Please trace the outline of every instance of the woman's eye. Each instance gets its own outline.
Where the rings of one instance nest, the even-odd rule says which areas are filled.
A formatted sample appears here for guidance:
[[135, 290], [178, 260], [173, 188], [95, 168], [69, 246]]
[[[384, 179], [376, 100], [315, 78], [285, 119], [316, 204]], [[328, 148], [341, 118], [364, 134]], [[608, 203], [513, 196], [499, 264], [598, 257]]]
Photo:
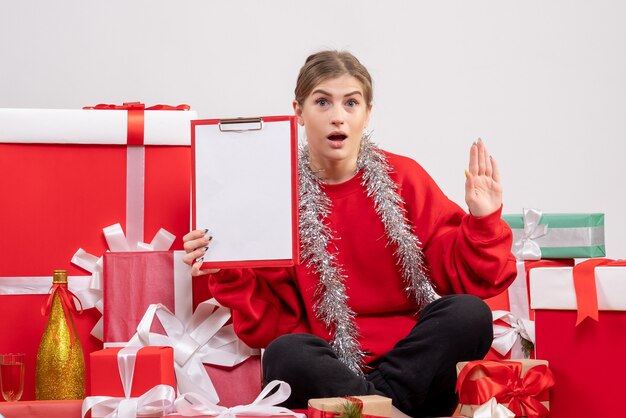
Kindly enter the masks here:
[[324, 106], [328, 104], [328, 102], [325, 98], [321, 98], [316, 100], [316, 103], [321, 106]]
[[352, 107], [354, 107], [358, 105], [358, 101], [354, 99], [351, 99], [346, 102], [347, 106]]

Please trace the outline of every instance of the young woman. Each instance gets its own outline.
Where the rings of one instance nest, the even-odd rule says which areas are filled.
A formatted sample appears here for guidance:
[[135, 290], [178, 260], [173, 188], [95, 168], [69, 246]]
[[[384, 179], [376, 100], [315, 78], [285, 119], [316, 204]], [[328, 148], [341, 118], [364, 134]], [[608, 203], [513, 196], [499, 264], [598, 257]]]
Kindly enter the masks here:
[[413, 417], [450, 415], [457, 403], [454, 390], [456, 362], [483, 358], [492, 343], [491, 312], [481, 299], [502, 292], [515, 277], [515, 261], [510, 252], [512, 232], [501, 219], [502, 191], [497, 167], [480, 139], [471, 146], [465, 189], [469, 215], [447, 198], [420, 165], [408, 158], [380, 150], [364, 133], [372, 108], [372, 82], [367, 69], [353, 56], [347, 52], [325, 51], [309, 56], [299, 74], [293, 106], [299, 122], [306, 131], [307, 144], [300, 149], [299, 160], [301, 264], [289, 269], [268, 268], [201, 271], [198, 259], [211, 249], [204, 230], [192, 231], [184, 237], [187, 263], [193, 266], [193, 274], [210, 273], [210, 288], [217, 301], [232, 309], [235, 329], [242, 340], [253, 347], [266, 347], [263, 363], [264, 380], [284, 379], [292, 386], [292, 395], [286, 406], [305, 409], [309, 398], [383, 393], [392, 399], [395, 407]]

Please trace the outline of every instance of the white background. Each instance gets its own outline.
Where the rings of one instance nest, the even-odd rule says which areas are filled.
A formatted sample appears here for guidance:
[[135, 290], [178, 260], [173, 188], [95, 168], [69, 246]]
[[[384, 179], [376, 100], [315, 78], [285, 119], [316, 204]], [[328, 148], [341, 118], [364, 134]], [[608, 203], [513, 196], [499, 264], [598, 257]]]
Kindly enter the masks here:
[[290, 114], [297, 71], [310, 53], [326, 48], [349, 49], [368, 67], [375, 81], [374, 112], [370, 125], [376, 141], [390, 151], [411, 156], [422, 163], [452, 200], [464, 206], [464, 174], [470, 142], [481, 136], [502, 168], [505, 213], [520, 213], [523, 207], [536, 207], [548, 212], [606, 212], [606, 241], [608, 256], [626, 258], [626, 2], [618, 0], [525, 0], [388, 1], [292, 0], [253, 1], [75, 0], [0, 0], [0, 107], [61, 108], [139, 100], [147, 103], [190, 104], [202, 118]]

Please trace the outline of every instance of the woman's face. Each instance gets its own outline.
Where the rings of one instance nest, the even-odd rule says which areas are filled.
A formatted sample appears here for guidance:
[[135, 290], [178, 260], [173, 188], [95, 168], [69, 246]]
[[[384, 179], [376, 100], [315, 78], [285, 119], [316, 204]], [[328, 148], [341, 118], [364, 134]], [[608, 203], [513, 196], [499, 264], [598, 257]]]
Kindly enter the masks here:
[[294, 100], [294, 108], [300, 124], [305, 127], [312, 163], [317, 166], [322, 167], [342, 162], [355, 163], [358, 156], [361, 138], [370, 116], [371, 106], [366, 103], [362, 84], [353, 76], [346, 74], [338, 77], [326, 79], [316, 86], [305, 100], [302, 107]]

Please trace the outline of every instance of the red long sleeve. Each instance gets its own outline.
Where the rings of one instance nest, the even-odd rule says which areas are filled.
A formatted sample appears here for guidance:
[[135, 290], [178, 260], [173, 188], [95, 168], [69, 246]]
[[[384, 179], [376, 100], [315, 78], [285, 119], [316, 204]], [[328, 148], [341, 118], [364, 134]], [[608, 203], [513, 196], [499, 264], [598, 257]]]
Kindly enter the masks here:
[[[502, 292], [516, 275], [515, 260], [510, 252], [512, 237], [510, 229], [500, 218], [500, 211], [480, 218], [469, 215], [447, 198], [421, 166], [409, 158], [385, 153], [393, 169], [390, 175], [404, 201], [408, 220], [421, 242], [433, 287], [439, 294], [470, 293], [484, 298]], [[396, 342], [405, 337], [416, 322], [416, 305], [407, 297], [402, 277], [396, 265], [393, 246], [388, 245], [384, 227], [361, 183], [361, 173], [344, 183], [324, 186], [325, 193], [332, 200], [332, 211], [327, 219], [335, 237], [328, 250], [335, 253], [346, 275], [345, 283], [350, 306], [355, 313], [362, 350], [367, 354], [366, 361], [374, 360], [392, 348]], [[318, 279], [306, 266], [300, 265], [292, 269], [255, 269], [222, 271], [210, 278], [211, 291], [219, 302], [233, 309], [233, 319], [236, 331], [245, 342], [253, 346], [262, 347], [281, 334], [295, 332], [310, 332], [329, 341], [331, 334], [315, 316], [313, 309]]]

